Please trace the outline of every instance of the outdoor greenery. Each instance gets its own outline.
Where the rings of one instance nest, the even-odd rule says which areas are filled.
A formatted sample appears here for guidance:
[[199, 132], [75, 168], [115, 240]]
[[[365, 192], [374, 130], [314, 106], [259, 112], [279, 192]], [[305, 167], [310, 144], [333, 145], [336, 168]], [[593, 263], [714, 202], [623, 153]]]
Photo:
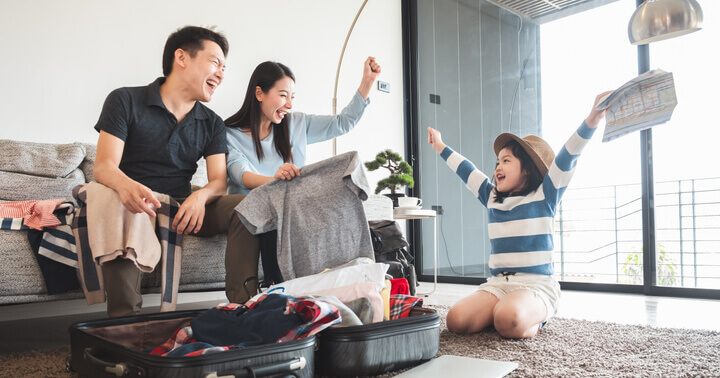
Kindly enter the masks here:
[[378, 181], [375, 194], [378, 194], [385, 189], [389, 189], [392, 195], [401, 190], [401, 186], [414, 187], [414, 180], [412, 176], [412, 169], [410, 165], [402, 159], [400, 155], [388, 149], [377, 154], [375, 160], [371, 161], [365, 163], [365, 167], [370, 171], [374, 171], [380, 168], [386, 168], [390, 173], [388, 177]]
[[[674, 260], [667, 254], [664, 245], [657, 243], [657, 254], [658, 258], [657, 265], [657, 283], [662, 286], [677, 286], [678, 280], [678, 268], [675, 264]], [[640, 250], [629, 255], [626, 259], [621, 268], [628, 278], [627, 283], [634, 284], [643, 284], [643, 261], [642, 246]]]

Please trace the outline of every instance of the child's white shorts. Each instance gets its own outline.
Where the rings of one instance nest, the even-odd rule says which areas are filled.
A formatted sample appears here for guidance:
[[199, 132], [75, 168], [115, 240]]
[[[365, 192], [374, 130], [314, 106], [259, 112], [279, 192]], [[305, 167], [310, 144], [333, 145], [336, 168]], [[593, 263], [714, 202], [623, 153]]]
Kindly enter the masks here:
[[545, 323], [552, 318], [557, 311], [560, 294], [560, 286], [553, 276], [524, 273], [517, 273], [513, 275], [498, 275], [488, 278], [487, 282], [480, 285], [479, 290], [483, 290], [495, 295], [498, 299], [502, 299], [506, 295], [514, 290], [525, 289], [536, 293], [546, 306], [547, 312]]

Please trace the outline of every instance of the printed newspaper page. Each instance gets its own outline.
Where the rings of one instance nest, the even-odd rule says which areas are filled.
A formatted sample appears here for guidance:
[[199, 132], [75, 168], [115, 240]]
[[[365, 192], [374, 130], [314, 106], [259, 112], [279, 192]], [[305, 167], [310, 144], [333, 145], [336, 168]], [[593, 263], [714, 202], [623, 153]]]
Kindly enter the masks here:
[[671, 117], [673, 111], [677, 104], [673, 75], [660, 69], [656, 69], [645, 73], [626, 83], [612, 93], [595, 108], [599, 110], [606, 109], [606, 124], [602, 141], [606, 142], [635, 131], [643, 130], [668, 121]]

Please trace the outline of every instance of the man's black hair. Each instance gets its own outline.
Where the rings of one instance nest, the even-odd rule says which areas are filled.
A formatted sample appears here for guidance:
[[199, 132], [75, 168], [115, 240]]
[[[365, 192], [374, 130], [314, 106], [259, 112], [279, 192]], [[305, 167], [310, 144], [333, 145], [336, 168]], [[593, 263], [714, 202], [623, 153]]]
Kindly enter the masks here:
[[186, 51], [192, 58], [200, 51], [204, 49], [204, 40], [215, 42], [219, 45], [225, 56], [227, 56], [229, 48], [228, 41], [224, 35], [207, 28], [192, 26], [185, 26], [172, 33], [168, 38], [165, 45], [163, 55], [163, 74], [166, 78], [172, 72], [175, 50], [180, 49]]

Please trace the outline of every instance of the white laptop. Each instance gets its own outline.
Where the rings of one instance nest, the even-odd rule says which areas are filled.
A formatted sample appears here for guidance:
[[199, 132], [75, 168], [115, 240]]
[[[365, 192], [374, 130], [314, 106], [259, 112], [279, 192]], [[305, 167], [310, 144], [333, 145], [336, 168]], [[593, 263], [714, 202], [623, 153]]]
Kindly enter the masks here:
[[414, 378], [435, 378], [444, 376], [459, 377], [490, 378], [498, 378], [503, 377], [519, 367], [517, 362], [497, 361], [450, 355], [443, 355], [398, 375], [395, 377]]

